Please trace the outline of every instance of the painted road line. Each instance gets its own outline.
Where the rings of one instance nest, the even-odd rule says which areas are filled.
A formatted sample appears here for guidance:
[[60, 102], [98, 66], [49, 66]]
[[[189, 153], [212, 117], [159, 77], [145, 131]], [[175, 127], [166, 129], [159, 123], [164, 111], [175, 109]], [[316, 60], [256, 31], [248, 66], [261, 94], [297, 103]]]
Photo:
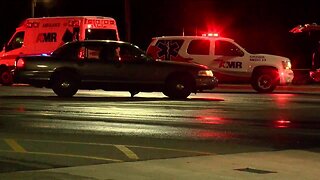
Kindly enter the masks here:
[[[55, 153], [39, 152], [32, 152], [28, 151], [30, 152], [23, 152], [26, 154], [40, 155], [57, 156], [67, 157], [74, 158], [76, 158], [91, 159], [96, 160], [109, 161], [116, 162], [123, 162], [122, 160], [106, 158], [102, 157], [88, 156], [81, 155], [69, 154]], [[0, 152], [9, 153], [20, 153], [22, 152], [12, 151], [4, 150], [0, 150]]]
[[[197, 151], [182, 149], [167, 148], [161, 147], [147, 146], [129, 145], [121, 145], [123, 146], [136, 148], [147, 149], [158, 150], [171, 151], [187, 153], [191, 153], [203, 155], [216, 155], [216, 153], [209, 152]], [[67, 144], [77, 144], [86, 145], [103, 146], [115, 146], [115, 144], [103, 143], [97, 143], [73, 141], [65, 141], [47, 140], [28, 139], [19, 139], [19, 141], [38, 142], [44, 143], [48, 143]]]
[[13, 151], [23, 153], [27, 152], [24, 148], [17, 143], [14, 139], [4, 139], [5, 142], [11, 147]]
[[125, 146], [123, 145], [114, 145], [114, 146], [124, 153], [127, 157], [134, 160], [138, 160], [139, 158], [135, 153]]
[[38, 164], [30, 162], [22, 162], [18, 160], [6, 159], [1, 159], [1, 163], [4, 163], [2, 162], [6, 163], [15, 164], [27, 167], [35, 168], [46, 169], [53, 168], [53, 167], [49, 165], [45, 165], [40, 163]]

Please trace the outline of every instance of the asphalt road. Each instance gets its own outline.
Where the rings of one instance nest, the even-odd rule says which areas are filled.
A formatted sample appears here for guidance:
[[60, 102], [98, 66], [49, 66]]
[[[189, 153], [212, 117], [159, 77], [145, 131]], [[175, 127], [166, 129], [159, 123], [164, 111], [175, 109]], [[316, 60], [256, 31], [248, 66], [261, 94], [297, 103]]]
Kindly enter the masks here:
[[8, 87], [0, 86], [0, 172], [12, 172], [24, 170], [46, 169], [51, 168], [130, 161], [134, 161], [214, 154], [229, 154], [245, 152], [255, 152], [291, 149], [302, 149], [314, 152], [319, 152], [320, 142], [320, 115], [318, 111], [320, 94], [314, 93], [277, 92], [272, 94], [258, 94], [250, 90], [219, 90], [208, 93], [199, 93], [184, 101], [170, 100], [160, 93], [140, 93], [131, 99], [129, 92], [79, 91], [74, 98], [57, 98], [50, 89], [41, 89], [25, 86], [16, 86]]

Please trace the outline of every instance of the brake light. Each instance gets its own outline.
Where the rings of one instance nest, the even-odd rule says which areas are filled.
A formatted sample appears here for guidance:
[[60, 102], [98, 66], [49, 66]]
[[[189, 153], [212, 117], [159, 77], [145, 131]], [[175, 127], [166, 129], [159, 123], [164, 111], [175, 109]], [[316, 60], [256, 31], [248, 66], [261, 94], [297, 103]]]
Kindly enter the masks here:
[[22, 58], [18, 59], [15, 63], [15, 67], [20, 69], [25, 67], [25, 60]]

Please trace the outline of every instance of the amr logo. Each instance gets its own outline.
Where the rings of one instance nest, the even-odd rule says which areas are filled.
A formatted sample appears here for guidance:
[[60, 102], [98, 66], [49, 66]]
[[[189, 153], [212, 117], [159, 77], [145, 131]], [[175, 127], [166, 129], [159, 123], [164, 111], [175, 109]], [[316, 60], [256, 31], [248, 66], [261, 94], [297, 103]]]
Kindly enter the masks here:
[[242, 67], [242, 62], [233, 61], [229, 61], [217, 60], [220, 61], [219, 64], [219, 68], [228, 68], [241, 69]]
[[57, 34], [55, 33], [39, 33], [37, 37], [37, 41], [35, 42], [57, 42]]

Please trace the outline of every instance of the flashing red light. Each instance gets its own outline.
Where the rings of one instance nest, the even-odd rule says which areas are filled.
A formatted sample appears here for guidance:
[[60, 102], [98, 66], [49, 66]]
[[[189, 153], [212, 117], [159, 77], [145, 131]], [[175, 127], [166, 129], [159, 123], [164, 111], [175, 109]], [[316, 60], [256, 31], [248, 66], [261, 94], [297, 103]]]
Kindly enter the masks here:
[[219, 34], [217, 33], [209, 33], [207, 34], [202, 34], [202, 36], [209, 37], [219, 37]]
[[27, 22], [26, 25], [27, 28], [38, 28], [39, 26], [39, 22]]
[[72, 27], [79, 27], [80, 26], [80, 22], [77, 20], [70, 20], [68, 23], [69, 26]]

